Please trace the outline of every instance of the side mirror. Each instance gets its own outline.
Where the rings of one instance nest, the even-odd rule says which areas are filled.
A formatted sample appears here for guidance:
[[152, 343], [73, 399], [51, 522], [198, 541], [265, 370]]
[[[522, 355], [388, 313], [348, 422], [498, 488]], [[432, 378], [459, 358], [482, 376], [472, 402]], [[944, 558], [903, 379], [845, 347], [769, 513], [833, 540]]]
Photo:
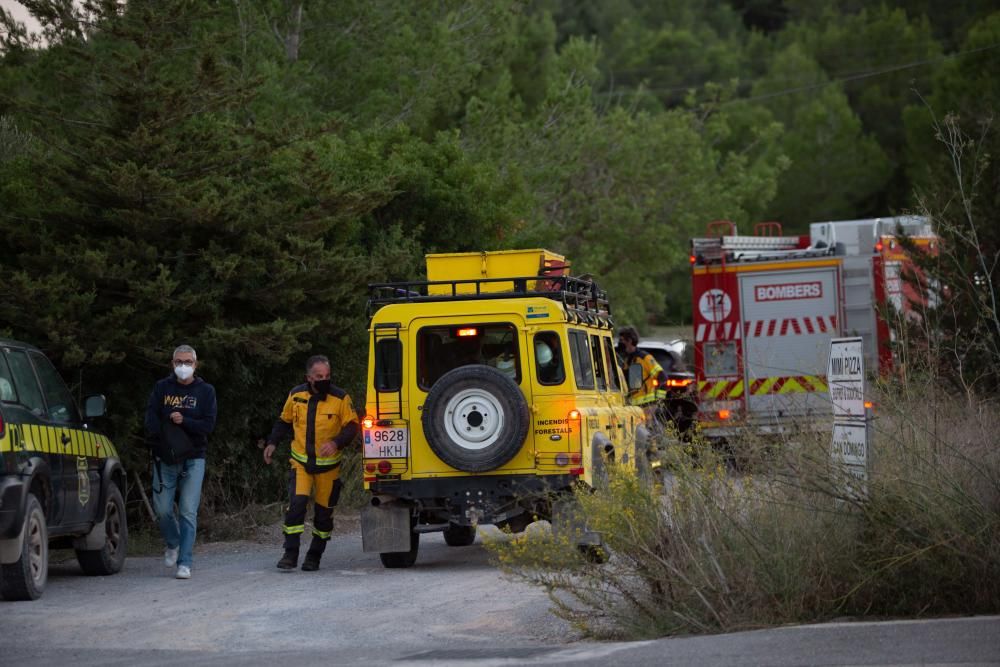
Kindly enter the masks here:
[[106, 412], [106, 397], [100, 394], [87, 396], [84, 402], [84, 418], [97, 418], [105, 416]]
[[635, 363], [629, 366], [627, 374], [628, 375], [627, 380], [629, 391], [633, 392], [641, 389], [643, 385], [643, 370], [640, 364]]

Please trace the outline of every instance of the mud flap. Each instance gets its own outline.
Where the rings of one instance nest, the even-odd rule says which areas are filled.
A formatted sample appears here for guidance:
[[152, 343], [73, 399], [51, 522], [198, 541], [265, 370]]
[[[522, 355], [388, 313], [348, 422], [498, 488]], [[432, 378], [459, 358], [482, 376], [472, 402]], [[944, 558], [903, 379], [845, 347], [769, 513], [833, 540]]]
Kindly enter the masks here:
[[78, 550], [91, 551], [101, 549], [105, 544], [107, 538], [105, 524], [103, 520], [94, 524], [92, 529], [87, 535], [75, 538], [73, 541], [73, 548]]
[[603, 546], [603, 541], [601, 533], [589, 529], [579, 504], [572, 498], [558, 500], [553, 503], [551, 523], [553, 532], [557, 537], [565, 537], [575, 542], [578, 546], [585, 547]]
[[411, 549], [411, 532], [410, 509], [406, 506], [388, 503], [376, 507], [369, 505], [363, 507], [360, 513], [363, 551], [367, 553], [383, 553], [406, 552]]
[[5, 565], [15, 564], [21, 557], [24, 537], [24, 525], [26, 522], [22, 520], [22, 524], [21, 529], [16, 537], [9, 539], [0, 539], [0, 564]]

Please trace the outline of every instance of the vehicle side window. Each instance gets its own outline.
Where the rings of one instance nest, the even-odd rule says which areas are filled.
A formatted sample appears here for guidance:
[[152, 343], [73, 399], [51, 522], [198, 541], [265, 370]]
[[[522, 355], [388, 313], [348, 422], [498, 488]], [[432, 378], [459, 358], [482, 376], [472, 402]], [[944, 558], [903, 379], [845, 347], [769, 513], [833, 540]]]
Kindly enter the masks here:
[[577, 388], [582, 389], [595, 389], [592, 361], [586, 332], [572, 329], [569, 334], [570, 349]]
[[43, 355], [32, 351], [29, 355], [35, 367], [48, 408], [49, 417], [54, 421], [65, 423], [76, 423], [80, 421], [79, 413], [68, 389], [51, 362]]
[[14, 388], [14, 383], [8, 365], [4, 356], [0, 353], [0, 401], [9, 402], [17, 402], [17, 395]]
[[559, 385], [565, 381], [565, 374], [560, 339], [556, 332], [547, 331], [535, 334], [533, 343], [535, 354], [536, 373], [539, 383], [545, 385]]
[[619, 376], [620, 368], [617, 362], [617, 358], [610, 338], [604, 338], [605, 355], [608, 372], [608, 376], [609, 384], [613, 391], [620, 391], [620, 387]]
[[599, 390], [604, 391], [607, 389], [606, 375], [604, 365], [602, 359], [602, 352], [601, 348], [600, 337], [596, 335], [590, 335], [590, 346], [597, 387]]
[[45, 405], [32, 367], [25, 352], [18, 350], [8, 350], [7, 356], [18, 402], [33, 413], [39, 416], [45, 416]]
[[374, 382], [376, 390], [380, 392], [394, 392], [399, 391], [402, 385], [402, 342], [395, 338], [378, 340], [375, 346], [375, 375]]

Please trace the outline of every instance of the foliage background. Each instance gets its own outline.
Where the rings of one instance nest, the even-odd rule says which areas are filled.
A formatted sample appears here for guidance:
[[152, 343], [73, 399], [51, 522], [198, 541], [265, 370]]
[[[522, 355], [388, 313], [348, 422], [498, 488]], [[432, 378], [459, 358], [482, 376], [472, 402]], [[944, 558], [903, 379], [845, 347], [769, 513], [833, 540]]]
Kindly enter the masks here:
[[366, 282], [420, 277], [424, 252], [543, 246], [568, 255], [579, 272], [593, 273], [611, 293], [619, 323], [683, 323], [689, 315], [685, 244], [710, 219], [779, 220], [799, 232], [811, 221], [949, 209], [955, 161], [938, 144], [940, 121], [950, 112], [979, 149], [972, 210], [982, 223], [974, 246], [985, 254], [976, 266], [958, 266], [973, 282], [996, 279], [997, 135], [992, 125], [999, 94], [1000, 16], [988, 0], [941, 5], [920, 0], [891, 0], [877, 5], [857, 0], [667, 0], [442, 0], [437, 2], [250, 0], [23, 0], [42, 27], [35, 35], [4, 10], [0, 22], [0, 333], [37, 344], [51, 356], [81, 395], [98, 390], [112, 397], [112, 429], [133, 470], [145, 465], [139, 426], [146, 397], [177, 343], [198, 348], [204, 376], [219, 389], [221, 422], [214, 443], [210, 501], [227, 507], [281, 498], [282, 472], [262, 469], [254, 442], [266, 432], [308, 354], [323, 352], [333, 357], [335, 378], [363, 405]]

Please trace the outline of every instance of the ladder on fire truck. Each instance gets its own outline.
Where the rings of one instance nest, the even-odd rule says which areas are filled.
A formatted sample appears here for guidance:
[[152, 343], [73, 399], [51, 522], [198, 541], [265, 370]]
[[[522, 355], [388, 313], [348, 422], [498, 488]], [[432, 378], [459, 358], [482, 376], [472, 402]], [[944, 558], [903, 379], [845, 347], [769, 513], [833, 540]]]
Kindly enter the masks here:
[[754, 224], [754, 235], [739, 235], [735, 222], [724, 220], [709, 223], [706, 237], [694, 238], [691, 242], [691, 264], [719, 264], [723, 266], [728, 262], [776, 260], [826, 256], [834, 253], [833, 247], [809, 246], [807, 240], [804, 245], [803, 237], [783, 235], [781, 224], [777, 222], [762, 222]]

